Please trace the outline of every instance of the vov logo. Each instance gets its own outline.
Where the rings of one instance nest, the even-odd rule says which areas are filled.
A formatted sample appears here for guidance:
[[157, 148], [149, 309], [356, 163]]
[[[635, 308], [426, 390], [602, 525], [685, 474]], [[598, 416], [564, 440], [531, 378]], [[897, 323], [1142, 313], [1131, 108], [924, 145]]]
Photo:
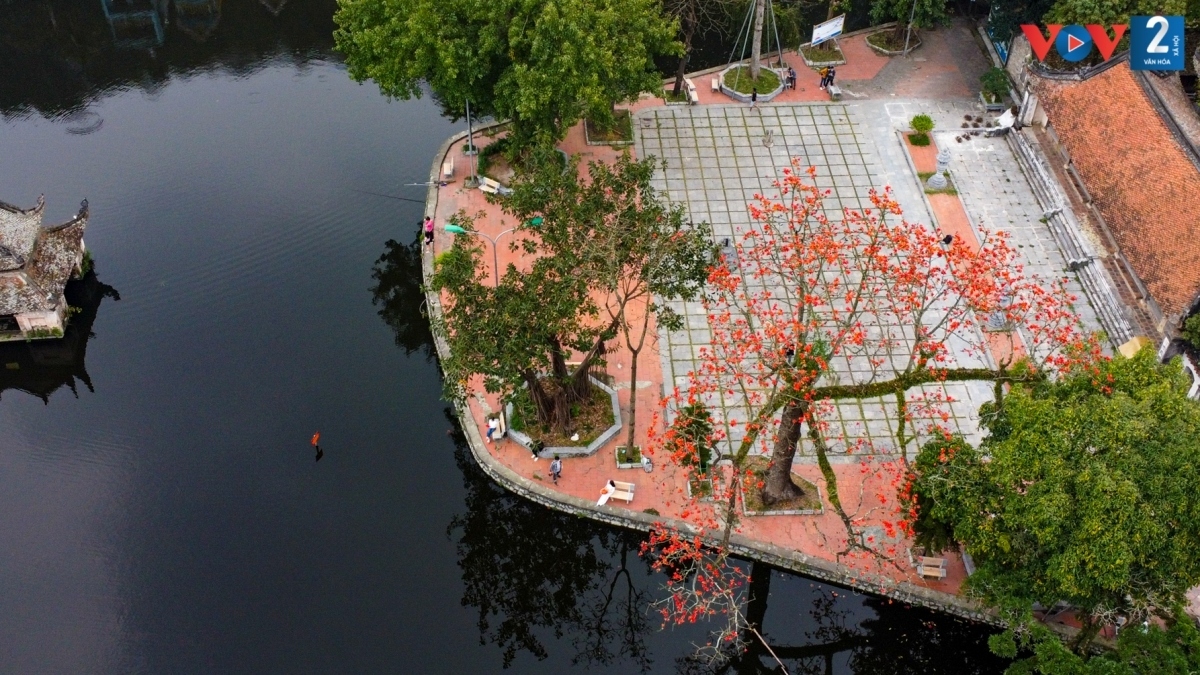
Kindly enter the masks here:
[[1110, 58], [1126, 31], [1130, 30], [1130, 66], [1132, 70], [1184, 71], [1184, 20], [1182, 16], [1132, 16], [1129, 25], [1112, 25], [1112, 38], [1104, 26], [1094, 24], [1085, 26], [1075, 25], [1047, 24], [1049, 37], [1044, 36], [1041, 29], [1034, 25], [1024, 24], [1021, 28], [1038, 60], [1043, 62], [1052, 44], [1063, 59], [1069, 62], [1082, 61], [1095, 47], [1106, 62]]

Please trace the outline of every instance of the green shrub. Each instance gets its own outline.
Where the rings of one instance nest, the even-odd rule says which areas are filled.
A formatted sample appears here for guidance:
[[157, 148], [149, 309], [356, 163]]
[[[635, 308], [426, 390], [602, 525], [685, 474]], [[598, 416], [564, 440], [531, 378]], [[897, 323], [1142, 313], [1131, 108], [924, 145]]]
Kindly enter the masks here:
[[919, 134], [927, 134], [934, 129], [934, 123], [931, 117], [926, 114], [918, 114], [912, 118], [910, 124], [913, 130]]
[[1000, 68], [994, 67], [990, 69], [980, 78], [982, 91], [990, 96], [992, 100], [998, 101], [1008, 94], [1010, 84], [1006, 72]]
[[713, 427], [711, 417], [705, 405], [699, 401], [682, 408], [672, 425], [676, 439], [690, 443], [694, 446], [696, 455], [683, 459], [683, 464], [689, 466], [696, 462], [701, 474], [706, 473], [711, 461], [712, 454], [711, 437]]
[[913, 145], [921, 147], [928, 146], [931, 141], [929, 135], [926, 133], [916, 133], [908, 135], [909, 142]]
[[1195, 348], [1200, 349], [1200, 312], [1186, 319], [1182, 331], [1182, 337]]

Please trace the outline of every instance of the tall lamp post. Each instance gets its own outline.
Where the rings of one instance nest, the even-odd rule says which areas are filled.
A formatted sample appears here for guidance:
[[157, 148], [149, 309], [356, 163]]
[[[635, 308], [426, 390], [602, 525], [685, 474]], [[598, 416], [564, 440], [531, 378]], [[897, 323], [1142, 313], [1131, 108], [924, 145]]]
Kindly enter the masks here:
[[479, 181], [476, 172], [476, 159], [477, 152], [473, 142], [473, 132], [469, 98], [466, 102], [466, 113], [468, 128], [468, 133], [467, 142], [468, 149], [466, 154], [471, 157], [471, 177], [466, 183], [467, 187], [478, 187]]
[[456, 235], [461, 235], [465, 234], [478, 236], [484, 238], [492, 243], [493, 249], [494, 262], [495, 286], [498, 287], [499, 276], [498, 255], [498, 250], [497, 241], [504, 235], [515, 231], [517, 228], [512, 228], [502, 231], [494, 237], [490, 237], [487, 235], [477, 231], [467, 230], [455, 224], [447, 224], [444, 228], [445, 231]]
[[910, 13], [910, 18], [907, 29], [905, 46], [903, 55], [907, 56], [909, 49], [909, 41], [910, 43], [912, 25], [915, 15], [915, 11], [917, 3], [917, 0], [913, 0], [912, 9]]

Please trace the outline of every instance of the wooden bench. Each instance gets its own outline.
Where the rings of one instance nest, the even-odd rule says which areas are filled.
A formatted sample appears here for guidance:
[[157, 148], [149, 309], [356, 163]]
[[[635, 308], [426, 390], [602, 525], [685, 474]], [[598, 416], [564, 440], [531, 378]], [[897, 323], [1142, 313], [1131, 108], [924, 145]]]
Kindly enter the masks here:
[[685, 79], [688, 99], [691, 105], [697, 105], [699, 102], [698, 93], [693, 81], [689, 79]]
[[443, 178], [448, 179], [452, 178], [454, 174], [454, 162], [453, 157], [449, 157], [442, 165], [442, 174]]
[[720, 77], [715, 77], [711, 79], [711, 89], [713, 93], [718, 93], [720, 90]]
[[942, 567], [932, 567], [923, 565], [918, 567], [918, 572], [921, 577], [942, 579], [947, 576], [947, 570]]
[[945, 558], [938, 558], [922, 556], [918, 556], [916, 560], [917, 569], [920, 576], [925, 577], [929, 577], [941, 579], [947, 577], [946, 562]]
[[827, 88], [829, 94], [832, 101], [838, 101], [841, 99], [842, 93], [841, 89], [835, 84], [830, 84]]
[[627, 504], [631, 502], [634, 497], [635, 484], [627, 482], [613, 481], [616, 488], [616, 491], [612, 493], [610, 499], [619, 499], [624, 500]]

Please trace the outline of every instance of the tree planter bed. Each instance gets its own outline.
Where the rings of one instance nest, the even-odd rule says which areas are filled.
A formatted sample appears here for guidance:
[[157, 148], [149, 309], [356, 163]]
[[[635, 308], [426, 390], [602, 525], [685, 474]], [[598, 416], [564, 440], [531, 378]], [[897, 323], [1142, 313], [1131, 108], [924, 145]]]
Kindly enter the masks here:
[[[616, 391], [594, 377], [589, 375], [589, 380], [593, 385], [609, 395], [612, 404], [614, 424], [604, 431], [594, 440], [586, 446], [546, 446], [538, 452], [538, 457], [552, 457], [556, 454], [562, 456], [586, 456], [591, 455], [610, 441], [619, 433], [622, 427], [620, 410]], [[532, 445], [533, 441], [527, 434], [510, 427], [507, 435], [514, 441], [532, 452]], [[513, 414], [513, 406], [511, 402], [506, 404], [505, 410], [507, 418], [511, 421]]]
[[[865, 42], [869, 48], [882, 55], [889, 56], [901, 56], [905, 54], [903, 47], [897, 50], [893, 50], [873, 44], [871, 38], [877, 35], [880, 35], [891, 30], [887, 31], [880, 31], [872, 33], [865, 38]], [[909, 44], [908, 51], [911, 52], [921, 46], [922, 42], [915, 31]]]
[[847, 63], [843, 53], [835, 40], [828, 41], [832, 43], [840, 56], [832, 60], [811, 60], [805, 50], [807, 48], [812, 48], [811, 43], [806, 43], [800, 46], [798, 52], [807, 66], [814, 68], [819, 68], [827, 66], [831, 66], [842, 65]]

